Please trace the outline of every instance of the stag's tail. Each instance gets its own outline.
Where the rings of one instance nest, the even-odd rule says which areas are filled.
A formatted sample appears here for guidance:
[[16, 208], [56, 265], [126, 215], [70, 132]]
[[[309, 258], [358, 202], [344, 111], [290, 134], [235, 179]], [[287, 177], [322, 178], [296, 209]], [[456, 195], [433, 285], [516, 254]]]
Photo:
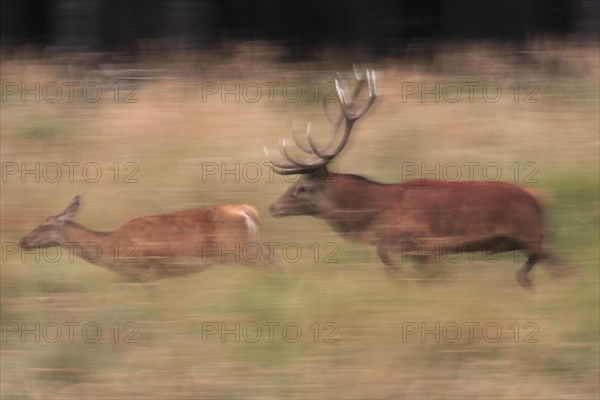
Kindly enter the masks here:
[[[567, 265], [556, 256], [553, 251], [549, 250], [547, 245], [545, 243], [540, 245], [535, 254], [535, 261], [545, 262], [547, 270], [554, 276], [559, 277], [569, 276], [573, 274], [575, 270], [571, 266]], [[553, 200], [549, 193], [535, 189], [529, 188], [525, 188], [523, 189], [534, 198], [540, 211], [540, 215], [543, 215], [545, 209], [552, 204]], [[545, 238], [548, 234], [545, 228], [543, 234]]]
[[540, 212], [543, 213], [545, 208], [549, 201], [549, 197], [547, 193], [543, 192], [540, 190], [527, 187], [524, 187], [523, 190], [529, 194], [535, 201]]

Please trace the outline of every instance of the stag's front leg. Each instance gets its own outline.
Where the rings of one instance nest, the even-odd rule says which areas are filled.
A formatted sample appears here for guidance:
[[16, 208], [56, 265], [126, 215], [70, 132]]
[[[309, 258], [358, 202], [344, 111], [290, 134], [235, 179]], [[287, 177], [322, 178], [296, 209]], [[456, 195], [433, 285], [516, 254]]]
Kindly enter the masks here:
[[440, 273], [440, 269], [438, 264], [435, 260], [439, 259], [435, 256], [421, 255], [416, 255], [411, 257], [415, 268], [422, 277], [429, 279], [437, 277]]
[[390, 251], [391, 251], [390, 247], [385, 244], [379, 244], [377, 248], [377, 253], [380, 259], [383, 263], [385, 267], [386, 274], [390, 277], [395, 277], [399, 273], [401, 269], [393, 262], [390, 256]]

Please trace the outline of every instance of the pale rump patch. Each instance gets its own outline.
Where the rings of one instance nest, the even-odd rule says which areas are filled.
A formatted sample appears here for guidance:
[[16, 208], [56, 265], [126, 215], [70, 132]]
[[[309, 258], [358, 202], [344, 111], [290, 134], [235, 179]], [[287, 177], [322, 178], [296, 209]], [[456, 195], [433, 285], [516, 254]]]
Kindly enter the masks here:
[[245, 206], [240, 206], [239, 213], [244, 216], [246, 225], [248, 230], [248, 241], [253, 242], [257, 241], [258, 227], [259, 222], [258, 219], [258, 215], [257, 211], [253, 208], [249, 206], [243, 205]]
[[218, 207], [223, 215], [227, 215], [231, 218], [230, 221], [238, 221], [238, 217], [242, 217], [246, 228], [247, 240], [249, 242], [255, 242], [258, 240], [260, 220], [258, 212], [251, 206], [244, 204], [240, 204], [238, 205], [231, 205]]

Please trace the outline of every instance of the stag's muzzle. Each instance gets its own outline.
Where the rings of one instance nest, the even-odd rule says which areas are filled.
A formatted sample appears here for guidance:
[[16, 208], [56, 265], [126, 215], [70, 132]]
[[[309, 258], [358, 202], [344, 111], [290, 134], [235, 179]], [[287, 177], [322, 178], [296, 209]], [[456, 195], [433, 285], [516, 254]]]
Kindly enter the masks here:
[[19, 242], [19, 247], [24, 250], [31, 250], [35, 247], [27, 241], [26, 242], [26, 238], [24, 236]]
[[274, 203], [269, 206], [268, 211], [271, 215], [272, 216], [276, 218], [282, 217], [285, 215], [281, 209], [279, 209], [275, 203]]

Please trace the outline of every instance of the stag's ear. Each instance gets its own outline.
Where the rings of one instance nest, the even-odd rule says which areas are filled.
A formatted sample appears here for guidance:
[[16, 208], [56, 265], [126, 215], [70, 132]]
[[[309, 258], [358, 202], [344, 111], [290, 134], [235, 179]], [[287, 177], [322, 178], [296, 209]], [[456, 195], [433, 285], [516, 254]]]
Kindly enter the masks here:
[[70, 203], [63, 212], [56, 216], [56, 220], [59, 222], [63, 222], [72, 219], [76, 214], [78, 210], [80, 203], [80, 198], [78, 195], [74, 197]]

